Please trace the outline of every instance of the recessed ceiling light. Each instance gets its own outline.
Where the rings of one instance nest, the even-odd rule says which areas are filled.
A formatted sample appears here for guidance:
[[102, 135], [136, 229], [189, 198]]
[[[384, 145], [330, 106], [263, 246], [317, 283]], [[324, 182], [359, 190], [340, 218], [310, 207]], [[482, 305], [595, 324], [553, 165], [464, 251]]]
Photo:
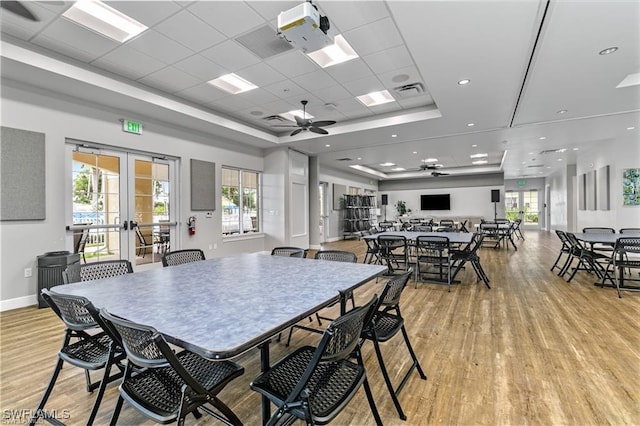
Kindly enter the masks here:
[[148, 27], [134, 19], [111, 7], [100, 1], [95, 0], [93, 1], [76, 1], [62, 16], [86, 28], [96, 32], [118, 42], [122, 43], [145, 31]]
[[375, 106], [391, 102], [395, 100], [387, 90], [381, 90], [383, 91], [373, 92], [363, 95], [357, 97], [358, 100], [368, 107]]
[[414, 154], [418, 154], [418, 152], [416, 151], [411, 152]]
[[562, 158], [558, 158], [557, 161], [561, 161], [560, 162], [564, 160]]
[[630, 126], [630, 127], [625, 128], [628, 130], [633, 130], [636, 128], [634, 126]]
[[331, 145], [330, 144], [326, 144], [325, 147], [330, 147]]
[[526, 164], [526, 161], [523, 161], [522, 163], [523, 165]]
[[473, 163], [471, 164], [478, 165], [482, 164], [486, 164], [489, 162], [486, 160], [476, 160], [471, 162]]
[[311, 119], [315, 117], [310, 114], [301, 110], [292, 110], [287, 112], [279, 114], [281, 116], [291, 121], [296, 122], [295, 116], [296, 118], [296, 116], [303, 119]]
[[551, 166], [548, 166], [545, 168], [550, 169], [551, 169]]
[[599, 52], [599, 55], [607, 55], [616, 52], [618, 49], [618, 47], [614, 47], [616, 46], [608, 48], [607, 48]]
[[395, 163], [387, 162], [383, 163], [378, 164], [383, 167], [388, 167], [395, 166]]
[[575, 151], [579, 150], [580, 149], [576, 147], [572, 149], [574, 150]]
[[251, 111], [250, 114], [254, 116], [260, 116], [264, 114], [262, 111], [254, 110], [255, 111]]
[[473, 145], [470, 146], [474, 148], [478, 146], [477, 144], [473, 144]]
[[546, 138], [546, 136], [543, 136], [539, 137], [539, 140], [545, 140]]
[[470, 158], [474, 159], [475, 158], [483, 158], [488, 157], [488, 154], [486, 153], [477, 153], [479, 154], [474, 154], [470, 155]]
[[334, 38], [334, 44], [327, 46], [323, 48], [307, 54], [311, 59], [323, 68], [329, 67], [341, 63], [357, 58], [358, 55], [342, 35], [336, 35]]
[[465, 79], [458, 81], [457, 85], [466, 85], [470, 83], [470, 80], [468, 79]]
[[476, 124], [472, 123], [468, 123], [467, 125], [468, 127], [472, 127]]
[[391, 169], [392, 171], [396, 172], [401, 171], [405, 171], [406, 169], [402, 167], [398, 167]]
[[397, 136], [397, 134], [392, 134], [391, 136], [392, 138], [396, 138]]
[[533, 155], [533, 152], [530, 152], [527, 154], [532, 155]]
[[559, 114], [564, 114], [568, 112], [568, 110], [563, 109], [556, 112]]
[[362, 158], [360, 157], [358, 157], [357, 160], [362, 160]]
[[233, 73], [230, 73], [209, 81], [208, 83], [213, 85], [229, 93], [233, 94], [237, 94], [249, 91], [259, 87], [252, 83]]
[[427, 159], [423, 159], [422, 162], [427, 163], [434, 163], [438, 161], [438, 159], [436, 158], [425, 158]]

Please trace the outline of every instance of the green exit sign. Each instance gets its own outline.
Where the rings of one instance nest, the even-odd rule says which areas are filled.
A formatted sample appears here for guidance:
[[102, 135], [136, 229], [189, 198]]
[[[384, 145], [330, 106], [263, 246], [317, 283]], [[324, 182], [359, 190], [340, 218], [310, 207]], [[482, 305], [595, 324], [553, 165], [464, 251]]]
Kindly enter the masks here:
[[128, 120], [123, 120], [123, 131], [126, 132], [141, 135], [142, 133], [142, 124], [139, 122], [132, 121]]
[[521, 186], [525, 186], [526, 184], [526, 180], [522, 179], [520, 180], [518, 180], [518, 185]]

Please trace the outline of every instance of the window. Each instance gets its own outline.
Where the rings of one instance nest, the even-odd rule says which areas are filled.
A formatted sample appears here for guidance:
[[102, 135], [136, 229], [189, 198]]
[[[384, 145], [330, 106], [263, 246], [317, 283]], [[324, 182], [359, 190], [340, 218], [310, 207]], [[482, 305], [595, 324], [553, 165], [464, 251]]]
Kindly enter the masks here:
[[222, 231], [223, 235], [234, 235], [260, 232], [260, 219], [259, 215], [260, 207], [260, 173], [253, 171], [249, 171], [232, 168], [222, 167], [222, 197], [221, 201], [222, 211]]

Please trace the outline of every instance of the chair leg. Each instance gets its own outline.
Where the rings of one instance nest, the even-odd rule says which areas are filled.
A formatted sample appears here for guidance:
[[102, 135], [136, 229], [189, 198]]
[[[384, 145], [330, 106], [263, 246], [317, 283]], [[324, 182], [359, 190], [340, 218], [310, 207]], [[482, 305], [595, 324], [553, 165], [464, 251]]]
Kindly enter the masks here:
[[400, 418], [404, 420], [408, 419], [404, 413], [390, 379], [380, 350], [379, 344], [374, 337], [373, 343], [377, 359], [385, 382], [389, 393]]
[[42, 398], [32, 417], [29, 422], [29, 426], [33, 426], [36, 422], [39, 417], [45, 415], [42, 411], [47, 401], [50, 396], [58, 376], [63, 364], [63, 359], [59, 358], [56, 364], [53, 374]]
[[[406, 345], [417, 370], [422, 380], [427, 380], [427, 376], [425, 374], [422, 369], [415, 353], [410, 342], [406, 329], [403, 324], [401, 329]], [[400, 386], [399, 390], [402, 388]]]
[[561, 258], [563, 253], [561, 250], [558, 256], [553, 264], [553, 265], [550, 270], [551, 271], [553, 271], [555, 269]]
[[124, 401], [123, 397], [119, 394], [117, 402], [111, 417], [110, 426], [116, 426], [117, 421]]
[[[382, 426], [383, 424], [376, 406], [367, 377], [365, 371], [365, 377], [363, 383], [367, 399], [377, 426]], [[364, 363], [360, 349], [356, 350], [356, 357], [358, 364], [364, 368]]]

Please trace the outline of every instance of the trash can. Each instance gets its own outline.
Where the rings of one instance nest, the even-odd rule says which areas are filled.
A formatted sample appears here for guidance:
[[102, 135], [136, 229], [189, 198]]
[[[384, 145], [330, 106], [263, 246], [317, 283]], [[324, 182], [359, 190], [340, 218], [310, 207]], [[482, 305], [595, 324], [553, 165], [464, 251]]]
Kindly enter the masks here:
[[71, 264], [78, 263], [81, 256], [77, 253], [71, 253], [68, 251], [55, 251], [46, 253], [37, 257], [38, 277], [38, 286], [37, 295], [39, 308], [47, 307], [48, 305], [45, 300], [41, 297], [41, 290], [45, 288], [49, 289], [54, 286], [63, 284], [62, 272]]

